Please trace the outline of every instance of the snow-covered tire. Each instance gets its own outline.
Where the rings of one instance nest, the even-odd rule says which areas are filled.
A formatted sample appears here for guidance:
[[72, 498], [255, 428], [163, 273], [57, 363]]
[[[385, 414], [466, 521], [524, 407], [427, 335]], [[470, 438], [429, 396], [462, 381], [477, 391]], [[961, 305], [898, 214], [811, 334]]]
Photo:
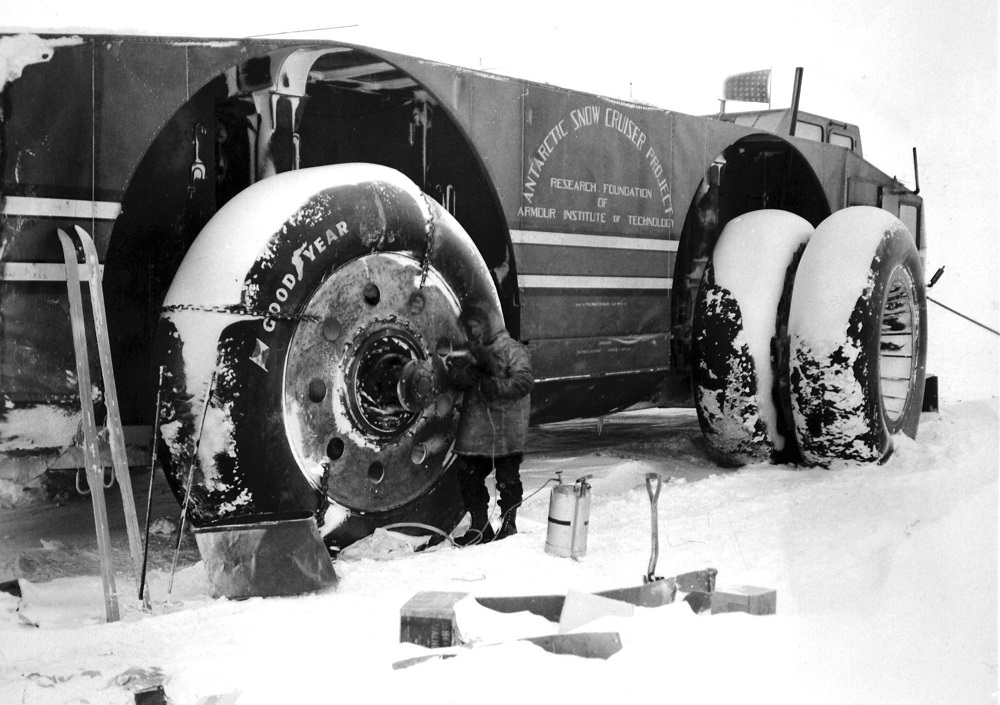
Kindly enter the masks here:
[[800, 216], [780, 210], [759, 210], [742, 215], [727, 224], [716, 245], [702, 281], [696, 301], [692, 340], [692, 375], [699, 422], [712, 457], [722, 465], [733, 467], [775, 458], [792, 451], [786, 447], [790, 434], [780, 404], [779, 383], [783, 373], [777, 351], [777, 334], [787, 319], [787, 294], [798, 259], [814, 228]]
[[860, 205], [838, 211], [821, 223], [802, 257], [795, 280], [789, 317], [791, 401], [796, 435], [801, 454], [807, 462], [825, 466], [836, 460], [883, 462], [892, 452], [892, 434], [916, 435], [922, 404], [926, 358], [926, 294], [921, 264], [914, 240], [904, 224], [885, 210]]
[[489, 272], [468, 235], [448, 213], [397, 171], [373, 165], [355, 164], [306, 169], [269, 177], [238, 194], [213, 217], [187, 253], [166, 297], [158, 331], [157, 361], [166, 368], [161, 417], [159, 455], [175, 495], [183, 502], [191, 475], [189, 518], [199, 526], [250, 516], [315, 511], [328, 543], [343, 546], [389, 523], [425, 523], [450, 532], [465, 513], [449, 455], [458, 421], [457, 392], [448, 388], [438, 347], [464, 344], [458, 313], [468, 301], [483, 303], [502, 321], [499, 302]]

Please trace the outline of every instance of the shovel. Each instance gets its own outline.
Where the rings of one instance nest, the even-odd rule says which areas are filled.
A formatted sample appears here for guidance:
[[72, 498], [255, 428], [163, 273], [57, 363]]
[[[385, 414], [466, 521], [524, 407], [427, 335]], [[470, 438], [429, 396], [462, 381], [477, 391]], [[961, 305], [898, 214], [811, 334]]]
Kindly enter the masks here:
[[647, 473], [645, 478], [647, 490], [650, 499], [651, 509], [651, 554], [647, 572], [643, 577], [644, 584], [662, 580], [664, 578], [654, 575], [656, 565], [658, 557], [658, 522], [657, 503], [661, 485], [661, 476], [657, 473]]

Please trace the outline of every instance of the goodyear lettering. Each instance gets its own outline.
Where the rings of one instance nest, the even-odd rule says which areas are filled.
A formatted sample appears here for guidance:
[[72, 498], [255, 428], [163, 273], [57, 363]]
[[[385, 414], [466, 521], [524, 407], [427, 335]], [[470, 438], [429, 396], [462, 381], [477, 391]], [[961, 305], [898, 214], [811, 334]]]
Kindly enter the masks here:
[[[280, 285], [273, 294], [273, 300], [267, 305], [267, 311], [271, 314], [279, 314], [281, 310], [281, 303], [286, 302], [297, 284], [302, 281], [307, 268], [332, 244], [348, 233], [349, 229], [347, 221], [340, 221], [335, 225], [335, 229], [327, 229], [323, 235], [301, 245], [293, 251], [289, 261], [294, 271], [285, 273], [280, 280]], [[266, 317], [262, 324], [263, 329], [268, 332], [272, 332], [275, 327], [275, 320]]]
[[[303, 246], [298, 250], [296, 250], [296, 254], [300, 255], [304, 255], [311, 261], [315, 261], [317, 255], [326, 250], [326, 243], [324, 242], [322, 237], [317, 237], [313, 242]], [[332, 231], [327, 230], [327, 234]]]
[[[265, 331], [270, 332], [274, 330], [275, 324], [272, 319], [266, 318], [262, 325]], [[268, 306], [268, 312], [275, 314], [280, 313], [280, 305], [276, 302], [271, 302]]]

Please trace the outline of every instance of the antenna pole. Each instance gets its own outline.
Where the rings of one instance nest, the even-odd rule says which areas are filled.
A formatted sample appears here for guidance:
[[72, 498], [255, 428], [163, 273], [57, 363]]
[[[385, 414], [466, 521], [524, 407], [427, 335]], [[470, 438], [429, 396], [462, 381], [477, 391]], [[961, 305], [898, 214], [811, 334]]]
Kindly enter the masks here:
[[789, 130], [789, 135], [794, 136], [798, 118], [799, 104], [801, 92], [803, 69], [801, 66], [796, 68], [792, 100], [790, 125]]

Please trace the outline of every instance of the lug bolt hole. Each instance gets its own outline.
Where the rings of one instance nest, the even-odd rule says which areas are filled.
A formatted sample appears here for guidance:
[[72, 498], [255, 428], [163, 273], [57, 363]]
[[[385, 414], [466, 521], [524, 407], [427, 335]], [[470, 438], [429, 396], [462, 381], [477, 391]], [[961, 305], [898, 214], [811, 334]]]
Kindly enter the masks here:
[[308, 385], [308, 396], [311, 401], [315, 403], [321, 402], [326, 397], [327, 389], [325, 382], [320, 379], [312, 379]]
[[379, 303], [381, 297], [381, 293], [379, 287], [373, 283], [370, 282], [365, 285], [363, 292], [364, 299], [368, 304], [373, 306]]
[[443, 336], [436, 342], [436, 354], [441, 357], [447, 357], [453, 352], [453, 345], [451, 341], [448, 337]]
[[411, 462], [415, 465], [420, 465], [424, 463], [427, 458], [428, 454], [426, 445], [422, 443], [416, 443], [411, 450]]
[[372, 484], [378, 484], [383, 481], [385, 474], [384, 467], [381, 462], [376, 461], [369, 466], [368, 473], [368, 478]]
[[328, 317], [323, 321], [322, 328], [322, 334], [328, 341], [333, 342], [337, 340], [341, 335], [342, 329], [340, 322], [335, 317]]
[[344, 442], [339, 438], [333, 437], [328, 443], [326, 452], [328, 457], [332, 460], [337, 460], [343, 455], [345, 448]]

